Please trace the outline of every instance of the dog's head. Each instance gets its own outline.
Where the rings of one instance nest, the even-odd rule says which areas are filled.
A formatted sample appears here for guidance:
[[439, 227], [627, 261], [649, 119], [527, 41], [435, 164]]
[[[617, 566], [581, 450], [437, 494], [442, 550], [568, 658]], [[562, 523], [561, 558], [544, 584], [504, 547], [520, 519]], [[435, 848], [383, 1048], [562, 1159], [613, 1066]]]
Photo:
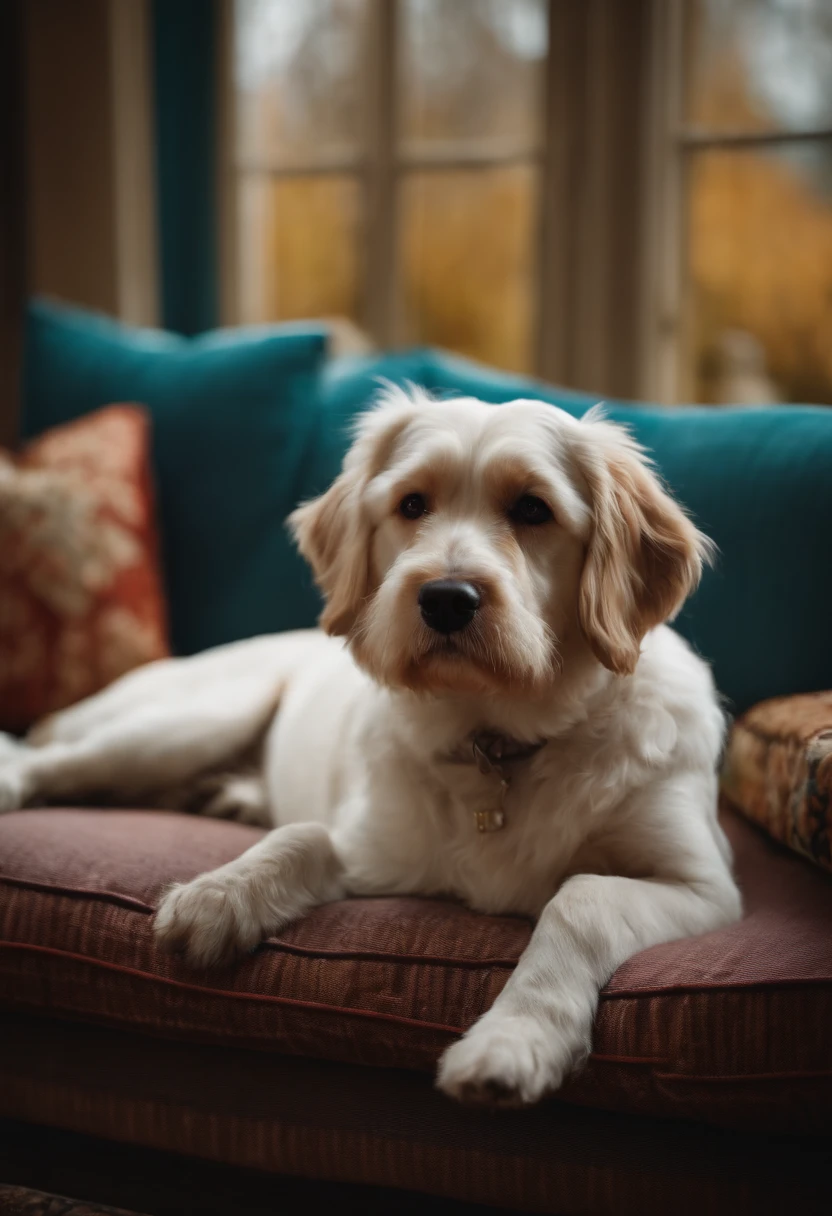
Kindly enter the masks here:
[[623, 429], [605, 421], [596, 410], [580, 422], [552, 406], [523, 400], [496, 407], [469, 398], [439, 403], [420, 391], [385, 390], [377, 407], [362, 417], [342, 472], [327, 494], [298, 508], [289, 522], [327, 600], [320, 623], [331, 634], [346, 635], [358, 662], [383, 684], [437, 692], [525, 694], [541, 692], [555, 679], [570, 653], [588, 643], [599, 662], [618, 675], [633, 672], [646, 631], [673, 616], [698, 581], [710, 545], [658, 483], [642, 450]]

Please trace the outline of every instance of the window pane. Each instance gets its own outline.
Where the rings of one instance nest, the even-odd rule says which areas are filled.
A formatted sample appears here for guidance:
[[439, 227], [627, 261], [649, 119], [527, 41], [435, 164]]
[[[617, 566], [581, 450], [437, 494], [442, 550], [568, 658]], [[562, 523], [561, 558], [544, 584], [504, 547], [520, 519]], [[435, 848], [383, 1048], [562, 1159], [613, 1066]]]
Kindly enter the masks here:
[[690, 290], [688, 384], [684, 387], [699, 399], [711, 401], [749, 401], [768, 399], [803, 402], [832, 402], [832, 140], [765, 151], [710, 151], [693, 154], [690, 164], [689, 223], [689, 270]]
[[243, 164], [298, 165], [352, 161], [360, 150], [363, 126], [367, 0], [234, 0], [237, 155]]
[[828, 0], [689, 0], [687, 118], [693, 124], [718, 130], [799, 130], [832, 124], [832, 3]]
[[504, 168], [416, 172], [406, 175], [401, 188], [401, 264], [407, 341], [439, 345], [516, 371], [532, 368], [535, 302], [534, 247], [537, 223], [537, 171], [529, 165]]
[[244, 324], [309, 317], [359, 317], [361, 287], [358, 262], [359, 231], [361, 222], [360, 184], [352, 177], [321, 175], [283, 179], [260, 175], [243, 175], [239, 184], [240, 314]]
[[406, 152], [413, 154], [453, 149], [462, 142], [467, 150], [484, 154], [535, 149], [541, 138], [543, 72], [548, 41], [546, 0], [405, 0], [400, 4], [401, 134]]

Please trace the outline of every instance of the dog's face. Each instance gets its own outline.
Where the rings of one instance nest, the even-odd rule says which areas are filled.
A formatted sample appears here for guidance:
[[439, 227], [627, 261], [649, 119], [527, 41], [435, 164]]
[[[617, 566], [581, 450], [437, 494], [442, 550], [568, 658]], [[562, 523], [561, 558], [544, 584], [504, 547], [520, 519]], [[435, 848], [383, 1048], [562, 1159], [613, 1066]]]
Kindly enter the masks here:
[[596, 418], [578, 422], [560, 410], [531, 400], [495, 406], [468, 399], [437, 403], [420, 392], [387, 391], [378, 408], [364, 416], [340, 477], [326, 494], [296, 510], [290, 522], [327, 600], [320, 624], [331, 633], [347, 635], [357, 661], [381, 683], [432, 692], [533, 695], [550, 687], [573, 649], [589, 644], [599, 661], [618, 674], [633, 671], [645, 632], [674, 613], [698, 579], [707, 543], [658, 484], [641, 452], [623, 430]]

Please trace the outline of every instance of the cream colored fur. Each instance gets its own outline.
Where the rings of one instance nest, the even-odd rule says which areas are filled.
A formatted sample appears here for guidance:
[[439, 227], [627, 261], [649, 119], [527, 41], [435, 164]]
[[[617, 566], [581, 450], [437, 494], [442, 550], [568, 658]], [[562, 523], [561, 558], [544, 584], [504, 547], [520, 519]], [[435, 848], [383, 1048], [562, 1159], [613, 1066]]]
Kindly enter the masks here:
[[[38, 800], [76, 800], [109, 790], [137, 799], [193, 779], [264, 737], [263, 783], [245, 781], [249, 819], [260, 789], [274, 830], [237, 860], [166, 893], [155, 920], [158, 941], [200, 967], [228, 961], [319, 903], [351, 895], [404, 893], [454, 896], [482, 912], [527, 914], [537, 922], [529, 946], [494, 1005], [439, 1062], [438, 1085], [455, 1098], [511, 1105], [533, 1102], [557, 1087], [588, 1053], [599, 990], [621, 963], [651, 945], [717, 928], [741, 915], [729, 851], [716, 819], [716, 769], [724, 724], [708, 668], [666, 624], [698, 581], [707, 543], [659, 485], [641, 451], [625, 432], [595, 414], [582, 421], [530, 400], [495, 407], [468, 399], [439, 404], [418, 391], [389, 390], [361, 423], [341, 476], [323, 497], [297, 510], [292, 525], [327, 599], [321, 624], [338, 638], [314, 631], [243, 641], [196, 657], [153, 664], [40, 726], [26, 747], [0, 750], [0, 805], [4, 810]], [[473, 813], [495, 800], [494, 779], [448, 758], [483, 728], [544, 745], [532, 758], [514, 763], [503, 830], [479, 834]], [[422, 582], [450, 575], [466, 578], [482, 592], [483, 606], [467, 629], [444, 640], [423, 624], [416, 600]], [[555, 519], [538, 526], [513, 524], [506, 511], [524, 493], [544, 499]], [[430, 511], [418, 520], [403, 519], [397, 504], [410, 493], [424, 494]]]

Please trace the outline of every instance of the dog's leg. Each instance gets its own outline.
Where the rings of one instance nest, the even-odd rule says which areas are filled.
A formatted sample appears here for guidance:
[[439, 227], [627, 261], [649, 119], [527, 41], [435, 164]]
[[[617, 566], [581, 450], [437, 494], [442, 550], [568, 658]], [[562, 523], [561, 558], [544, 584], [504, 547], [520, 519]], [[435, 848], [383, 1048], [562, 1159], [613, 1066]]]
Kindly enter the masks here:
[[51, 743], [78, 743], [118, 720], [122, 720], [140, 704], [165, 703], [182, 682], [183, 668], [194, 660], [162, 659], [142, 666], [122, 676], [103, 689], [66, 708], [49, 714], [35, 723], [26, 734], [25, 741], [28, 746], [39, 747]]
[[[688, 849], [684, 876], [643, 879], [584, 874], [569, 878], [544, 910], [518, 966], [494, 1004], [440, 1060], [438, 1086], [455, 1099], [505, 1106], [525, 1105], [558, 1088], [569, 1073], [585, 1059], [591, 1049], [591, 1030], [600, 990], [620, 964], [649, 946], [708, 931], [734, 921], [740, 914], [740, 897], [712, 835], [711, 844], [694, 857]], [[697, 825], [707, 834], [700, 812]]]
[[238, 641], [185, 659], [162, 660], [133, 671], [99, 693], [42, 721], [31, 731], [25, 745], [0, 746], [0, 813], [34, 802], [114, 795], [121, 801], [166, 790], [235, 759], [261, 736], [274, 714], [289, 679], [321, 647], [322, 637], [313, 630]]
[[21, 754], [25, 748], [25, 744], [15, 737], [5, 732], [0, 731], [0, 765], [19, 760]]
[[0, 813], [38, 801], [77, 800], [109, 793], [124, 798], [147, 796], [188, 780], [234, 756], [254, 742], [274, 714], [282, 683], [271, 670], [262, 671], [227, 672], [227, 679], [194, 694], [190, 689], [162, 689], [158, 699], [149, 684], [147, 698], [124, 713], [115, 713], [108, 725], [100, 725], [78, 740], [46, 742], [36, 747], [20, 747], [0, 765]]
[[166, 660], [136, 670], [93, 697], [47, 720], [32, 732], [32, 746], [21, 747], [0, 762], [0, 813], [32, 802], [116, 795], [119, 801], [166, 790], [237, 757], [265, 731], [289, 679], [322, 644], [314, 630], [236, 642], [186, 659]]
[[343, 896], [342, 869], [327, 828], [318, 823], [299, 823], [277, 828], [238, 858], [185, 884], [175, 885], [163, 898], [154, 921], [157, 940], [164, 950], [181, 952], [193, 966], [210, 966], [229, 962], [239, 954], [250, 951], [264, 938], [308, 912], [314, 906]]
[[81, 801], [109, 794], [123, 801], [125, 797], [150, 798], [155, 791], [186, 781], [249, 741], [248, 723], [227, 722], [228, 732], [217, 736], [217, 718], [197, 715], [187, 720], [163, 712], [144, 722], [129, 720], [74, 743], [52, 743], [27, 750], [0, 768], [0, 813], [28, 805], [59, 800]]

